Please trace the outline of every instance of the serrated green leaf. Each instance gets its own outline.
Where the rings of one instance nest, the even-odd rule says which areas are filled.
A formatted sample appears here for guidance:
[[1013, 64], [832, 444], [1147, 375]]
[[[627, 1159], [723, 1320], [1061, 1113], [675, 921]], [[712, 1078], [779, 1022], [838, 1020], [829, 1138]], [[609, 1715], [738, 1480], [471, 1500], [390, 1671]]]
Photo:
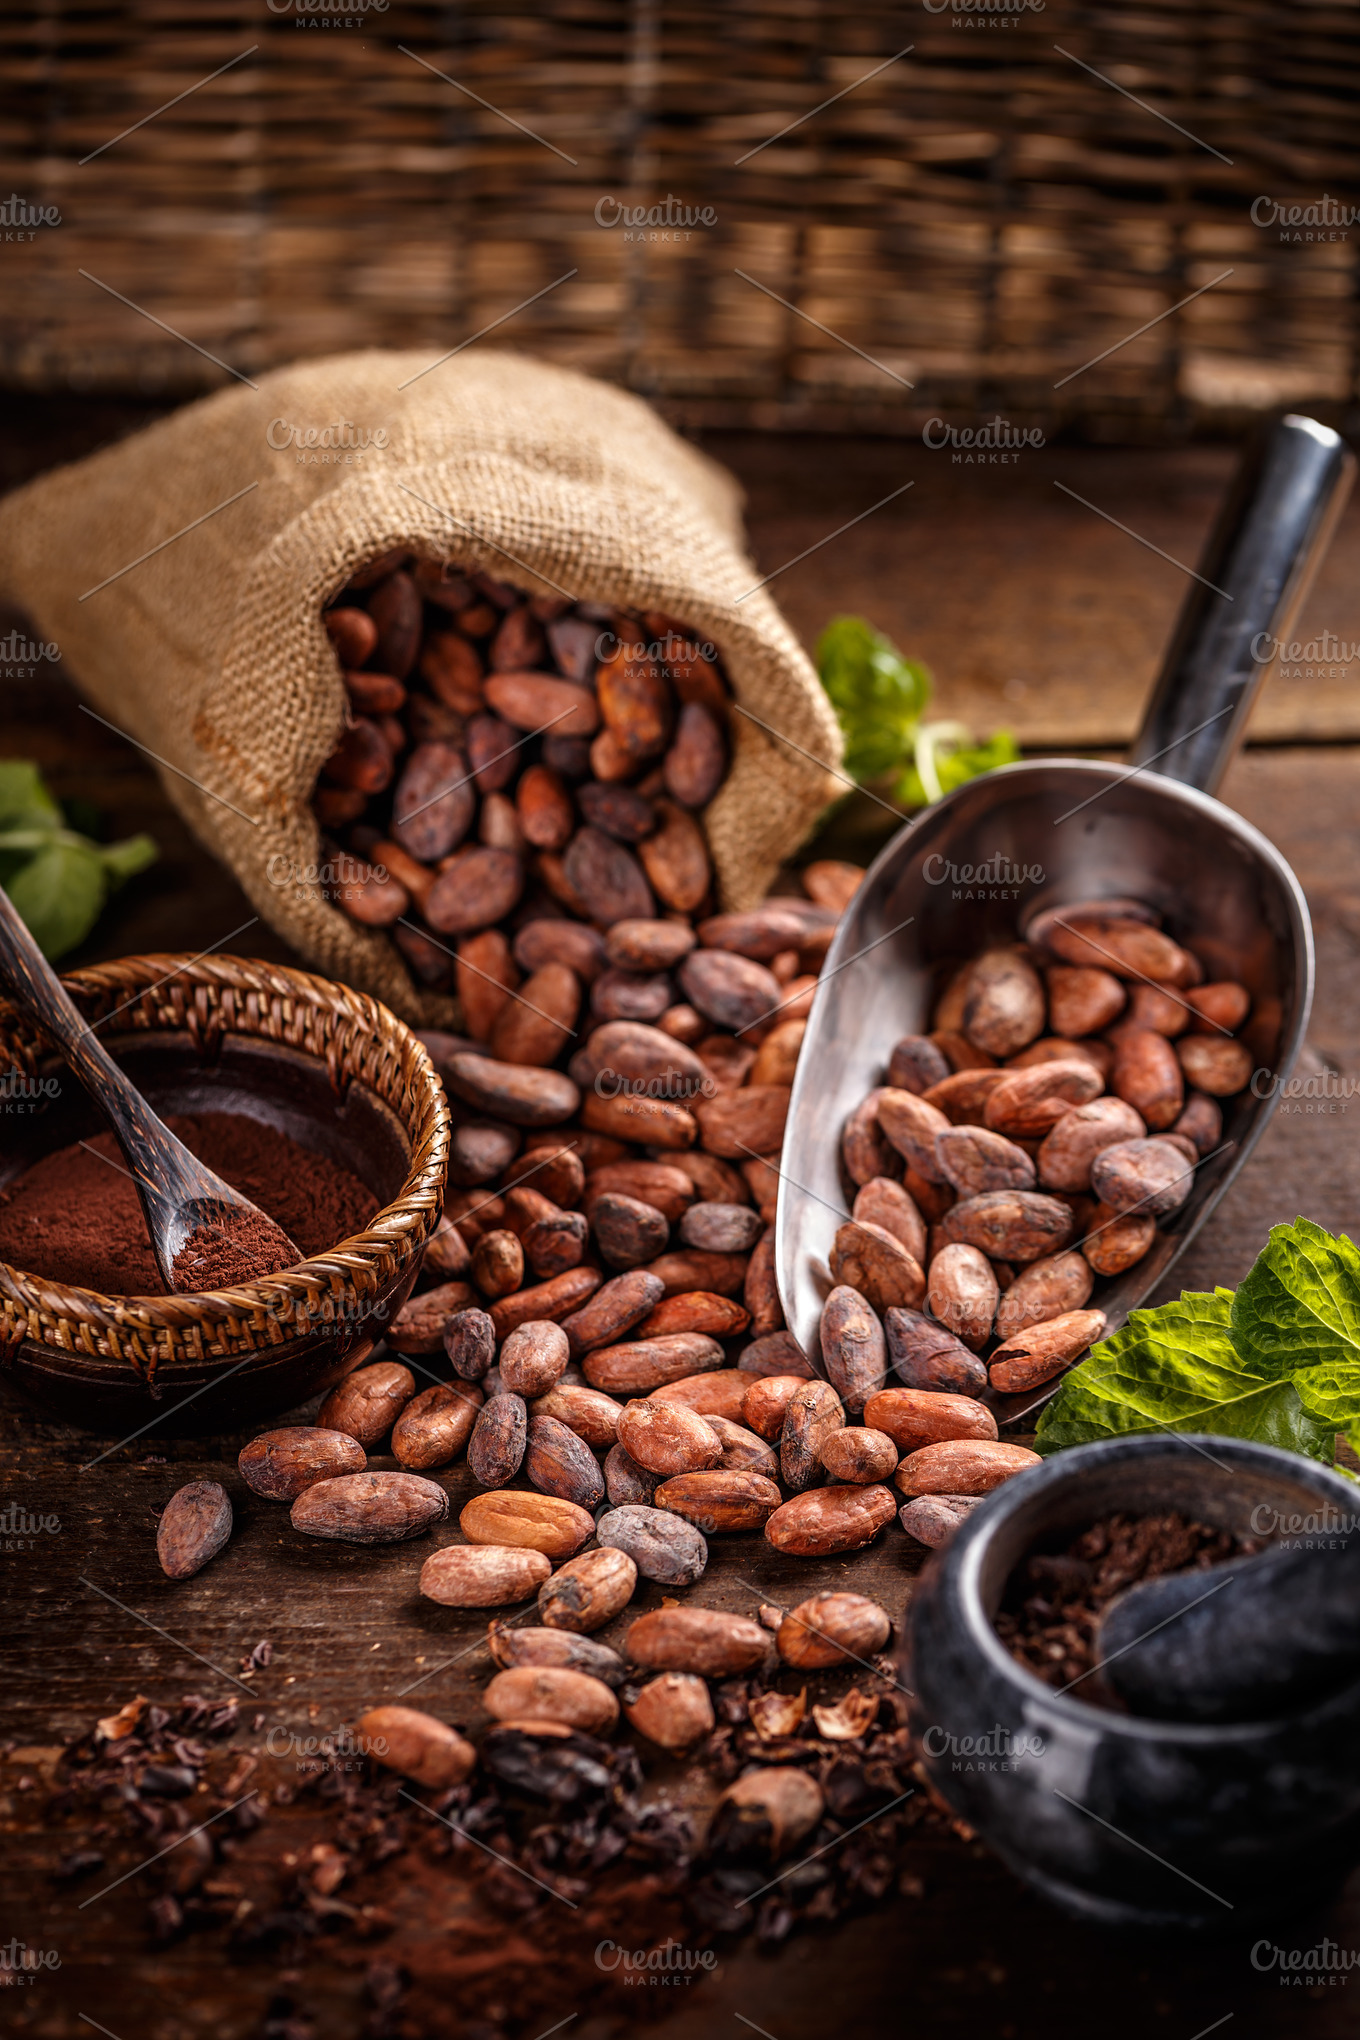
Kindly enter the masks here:
[[33, 826], [61, 827], [63, 822], [62, 810], [43, 782], [38, 766], [30, 760], [0, 759], [0, 827]]
[[98, 853], [111, 887], [118, 887], [156, 861], [159, 854], [157, 842], [148, 834], [142, 833], [111, 845], [99, 846]]
[[858, 781], [876, 778], [898, 769], [909, 754], [912, 733], [929, 699], [932, 683], [928, 669], [918, 662], [904, 659], [890, 641], [860, 617], [842, 616], [832, 620], [817, 643], [817, 663], [822, 684], [837, 713], [845, 740], [845, 769]]
[[1234, 1293], [1222, 1287], [1212, 1294], [1187, 1292], [1175, 1303], [1130, 1314], [1127, 1324], [1066, 1376], [1056, 1397], [1040, 1415], [1036, 1445], [1043, 1454], [1103, 1438], [1149, 1433], [1204, 1433], [1244, 1437], [1332, 1462], [1337, 1427], [1307, 1410], [1293, 1382], [1253, 1374], [1244, 1367], [1229, 1337]]
[[49, 961], [57, 959], [85, 939], [97, 920], [107, 889], [104, 867], [96, 850], [77, 841], [57, 841], [36, 854], [15, 873], [7, 887], [11, 901]]
[[1338, 1426], [1360, 1416], [1360, 1251], [1346, 1235], [1333, 1236], [1308, 1219], [1300, 1218], [1293, 1225], [1272, 1227], [1267, 1244], [1237, 1291], [1232, 1314], [1232, 1339], [1243, 1364], [1263, 1376], [1293, 1378], [1306, 1404], [1318, 1414], [1336, 1417]]

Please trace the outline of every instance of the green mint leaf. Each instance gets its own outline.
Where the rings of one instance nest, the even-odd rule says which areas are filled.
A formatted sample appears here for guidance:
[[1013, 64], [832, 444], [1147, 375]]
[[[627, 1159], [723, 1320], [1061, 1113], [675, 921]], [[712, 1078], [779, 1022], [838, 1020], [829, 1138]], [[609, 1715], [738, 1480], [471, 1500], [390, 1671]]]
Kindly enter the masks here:
[[97, 919], [106, 895], [106, 878], [100, 857], [92, 847], [74, 839], [54, 842], [27, 861], [6, 886], [13, 904], [47, 958], [54, 961], [85, 939]]
[[833, 619], [817, 644], [817, 663], [822, 684], [836, 711], [845, 738], [845, 769], [858, 781], [873, 779], [900, 768], [909, 751], [913, 730], [929, 699], [932, 683], [927, 667], [902, 657], [891, 642], [861, 617], [844, 616]]
[[[1002, 766], [1020, 761], [1021, 753], [1012, 732], [1002, 729], [980, 744], [962, 746], [953, 750], [939, 748], [934, 761], [941, 795], [946, 794], [975, 777]], [[894, 789], [895, 797], [902, 806], [913, 809], [928, 805], [937, 796], [927, 784], [917, 764], [913, 762], [902, 775]]]
[[111, 845], [98, 847], [98, 854], [111, 887], [116, 888], [154, 863], [159, 855], [158, 844], [149, 834], [142, 833]]
[[1293, 1225], [1272, 1227], [1266, 1246], [1236, 1293], [1230, 1333], [1243, 1365], [1264, 1376], [1293, 1378], [1310, 1407], [1315, 1396], [1330, 1403], [1349, 1394], [1354, 1398], [1352, 1414], [1360, 1415], [1360, 1251], [1347, 1236], [1334, 1237], [1311, 1221], [1300, 1217]]
[[1336, 1426], [1306, 1408], [1293, 1382], [1251, 1372], [1240, 1359], [1230, 1335], [1234, 1293], [1222, 1287], [1212, 1294], [1187, 1292], [1175, 1303], [1130, 1313], [1129, 1322], [1065, 1377], [1056, 1397], [1041, 1414], [1036, 1444], [1044, 1453], [1103, 1438], [1158, 1432], [1187, 1432], [1237, 1436], [1275, 1445], [1332, 1463]]
[[38, 766], [30, 760], [0, 759], [0, 828], [24, 827], [63, 826], [63, 811], [44, 784]]

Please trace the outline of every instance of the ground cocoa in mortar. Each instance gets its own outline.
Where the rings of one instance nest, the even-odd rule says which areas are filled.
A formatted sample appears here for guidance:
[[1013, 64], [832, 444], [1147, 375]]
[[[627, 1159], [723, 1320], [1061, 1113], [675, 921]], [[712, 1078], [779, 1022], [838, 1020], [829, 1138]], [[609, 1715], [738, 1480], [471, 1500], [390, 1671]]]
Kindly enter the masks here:
[[1144, 1516], [1114, 1515], [1097, 1521], [1058, 1552], [1030, 1554], [1013, 1576], [994, 1626], [1013, 1656], [1043, 1681], [1062, 1690], [1077, 1685], [1076, 1697], [1094, 1705], [1118, 1706], [1111, 1691], [1093, 1671], [1095, 1632], [1107, 1606], [1130, 1586], [1162, 1575], [1207, 1567], [1256, 1552], [1260, 1545], [1172, 1512]]
[[[112, 1135], [104, 1133], [44, 1158], [0, 1194], [0, 1260], [53, 1280], [117, 1295], [165, 1294], [147, 1235], [136, 1190]], [[306, 1256], [320, 1253], [365, 1227], [379, 1207], [377, 1198], [347, 1170], [301, 1147], [279, 1130], [238, 1114], [171, 1115], [166, 1122], [198, 1158], [269, 1215]]]

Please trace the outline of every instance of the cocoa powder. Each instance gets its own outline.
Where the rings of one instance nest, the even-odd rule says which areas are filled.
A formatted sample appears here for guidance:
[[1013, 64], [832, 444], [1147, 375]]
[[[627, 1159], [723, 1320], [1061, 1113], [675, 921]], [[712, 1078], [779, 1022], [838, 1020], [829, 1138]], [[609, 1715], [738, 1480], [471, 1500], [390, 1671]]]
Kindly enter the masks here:
[[[45, 1157], [0, 1193], [0, 1260], [53, 1280], [109, 1294], [144, 1295], [164, 1293], [134, 1185], [111, 1133], [103, 1133]], [[305, 1256], [323, 1252], [366, 1226], [378, 1209], [378, 1200], [350, 1171], [304, 1148], [280, 1130], [239, 1114], [207, 1113], [169, 1116], [166, 1123], [200, 1160], [271, 1217]], [[214, 1277], [199, 1286], [215, 1286]]]

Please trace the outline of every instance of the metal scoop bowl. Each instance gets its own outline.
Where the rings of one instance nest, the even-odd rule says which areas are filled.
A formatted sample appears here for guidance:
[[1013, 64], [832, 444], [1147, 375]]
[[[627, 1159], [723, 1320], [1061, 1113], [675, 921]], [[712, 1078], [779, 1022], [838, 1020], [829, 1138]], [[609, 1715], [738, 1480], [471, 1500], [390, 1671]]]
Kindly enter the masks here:
[[[1160, 912], [1166, 932], [1200, 958], [1207, 980], [1234, 979], [1249, 988], [1253, 1011], [1243, 1032], [1255, 1066], [1248, 1089], [1225, 1104], [1222, 1143], [1199, 1161], [1187, 1201], [1160, 1228], [1145, 1258], [1120, 1276], [1097, 1282], [1091, 1300], [1113, 1330], [1154, 1290], [1219, 1201], [1260, 1137], [1304, 1039], [1313, 990], [1313, 943], [1305, 897], [1286, 860], [1261, 833], [1213, 797], [1280, 640], [1286, 637], [1350, 489], [1355, 461], [1338, 434], [1304, 417], [1277, 420], [1245, 460], [1206, 548], [1128, 765], [1056, 759], [1007, 767], [967, 784], [902, 827], [877, 858], [844, 915], [824, 967], [799, 1058], [785, 1134], [776, 1223], [776, 1276], [787, 1325], [814, 1366], [820, 1365], [819, 1319], [831, 1283], [829, 1256], [837, 1228], [849, 1218], [854, 1192], [840, 1161], [845, 1120], [883, 1078], [892, 1045], [904, 1034], [929, 1032], [934, 1003], [953, 969], [990, 946], [1014, 942], [1045, 908], [1105, 898], [1133, 898]], [[1022, 1397], [986, 1393], [1002, 1427], [1018, 1428], [1057, 1388], [1055, 1382]]]

